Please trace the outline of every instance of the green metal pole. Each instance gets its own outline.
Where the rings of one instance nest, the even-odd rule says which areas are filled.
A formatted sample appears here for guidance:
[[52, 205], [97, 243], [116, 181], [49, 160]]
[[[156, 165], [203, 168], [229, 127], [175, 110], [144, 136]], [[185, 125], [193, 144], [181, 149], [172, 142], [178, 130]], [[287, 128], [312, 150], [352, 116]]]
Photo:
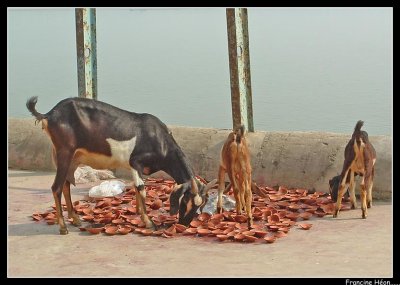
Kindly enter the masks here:
[[226, 8], [228, 40], [229, 58], [230, 73], [231, 95], [233, 126], [234, 130], [241, 125], [244, 125], [247, 131], [254, 132], [251, 85], [250, 68], [249, 43], [248, 28], [247, 8]]
[[83, 97], [97, 99], [97, 59], [96, 36], [96, 10], [93, 8], [75, 8], [76, 34], [77, 58], [78, 88], [79, 97]]

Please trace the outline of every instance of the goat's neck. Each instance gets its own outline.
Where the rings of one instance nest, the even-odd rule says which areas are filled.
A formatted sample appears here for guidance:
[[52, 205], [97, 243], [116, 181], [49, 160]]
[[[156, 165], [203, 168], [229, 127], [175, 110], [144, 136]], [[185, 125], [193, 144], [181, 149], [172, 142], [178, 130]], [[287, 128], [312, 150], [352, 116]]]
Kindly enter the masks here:
[[165, 166], [165, 170], [178, 184], [182, 184], [189, 181], [190, 179], [194, 177], [194, 174], [190, 165], [186, 157], [183, 152], [179, 149], [170, 154], [170, 156], [168, 160], [168, 165]]

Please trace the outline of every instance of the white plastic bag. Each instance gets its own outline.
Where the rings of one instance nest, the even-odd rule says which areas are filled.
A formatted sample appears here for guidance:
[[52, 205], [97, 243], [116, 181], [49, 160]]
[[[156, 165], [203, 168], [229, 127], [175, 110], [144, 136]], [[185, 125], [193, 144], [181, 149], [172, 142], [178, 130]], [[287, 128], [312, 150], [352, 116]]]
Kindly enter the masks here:
[[115, 179], [116, 177], [114, 176], [112, 171], [108, 170], [100, 170], [94, 169], [88, 166], [82, 166], [77, 168], [74, 174], [76, 184], [77, 183], [82, 183], [95, 182], [100, 180]]
[[[218, 194], [216, 193], [210, 193], [209, 196], [208, 200], [202, 211], [211, 215], [216, 213]], [[235, 209], [236, 201], [230, 197], [224, 194], [222, 194], [222, 206], [224, 210], [229, 211]]]
[[121, 181], [117, 180], [112, 180], [108, 181], [103, 181], [100, 185], [92, 187], [89, 191], [89, 197], [108, 197], [115, 196], [122, 193], [125, 189], [126, 184]]

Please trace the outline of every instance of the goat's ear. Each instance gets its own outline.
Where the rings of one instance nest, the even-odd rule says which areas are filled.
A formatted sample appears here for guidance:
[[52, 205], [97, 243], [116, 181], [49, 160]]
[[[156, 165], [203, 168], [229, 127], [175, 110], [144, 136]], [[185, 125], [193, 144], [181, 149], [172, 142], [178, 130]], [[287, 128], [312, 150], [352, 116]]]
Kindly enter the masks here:
[[216, 179], [213, 180], [206, 185], [203, 191], [204, 191], [205, 194], [207, 194], [209, 190], [215, 186], [217, 184], [218, 180]]
[[171, 192], [171, 196], [173, 194], [174, 196], [178, 196], [179, 197], [183, 195], [184, 191], [184, 189], [183, 184], [179, 184], [175, 185], [175, 186]]
[[197, 183], [195, 178], [192, 178], [191, 181], [191, 193], [195, 195], [197, 195], [199, 191], [198, 192], [198, 188]]

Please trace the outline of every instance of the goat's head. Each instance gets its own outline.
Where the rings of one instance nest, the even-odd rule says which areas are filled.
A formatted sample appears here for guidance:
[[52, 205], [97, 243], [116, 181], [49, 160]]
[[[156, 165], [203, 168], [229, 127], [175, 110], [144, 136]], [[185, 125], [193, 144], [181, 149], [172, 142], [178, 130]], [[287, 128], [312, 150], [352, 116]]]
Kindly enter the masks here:
[[[329, 189], [331, 197], [331, 200], [335, 202], [337, 201], [338, 193], [339, 186], [341, 182], [341, 177], [342, 176], [338, 175], [329, 180]], [[349, 197], [349, 193], [348, 190], [347, 190], [344, 196], [347, 197]]]
[[234, 130], [232, 134], [233, 134], [233, 140], [238, 144], [242, 143], [242, 142], [245, 138], [245, 133], [246, 133], [244, 125], [241, 125], [241, 126]]
[[331, 197], [331, 200], [335, 202], [337, 201], [338, 191], [339, 186], [341, 178], [340, 175], [338, 175], [329, 180], [329, 189]]
[[217, 179], [215, 179], [206, 185], [194, 178], [192, 178], [189, 182], [182, 184], [176, 186], [170, 195], [170, 214], [173, 215], [177, 214], [179, 211], [179, 223], [187, 226], [192, 221], [196, 214], [198, 209], [202, 210], [207, 202], [208, 198], [208, 192], [216, 183]]

